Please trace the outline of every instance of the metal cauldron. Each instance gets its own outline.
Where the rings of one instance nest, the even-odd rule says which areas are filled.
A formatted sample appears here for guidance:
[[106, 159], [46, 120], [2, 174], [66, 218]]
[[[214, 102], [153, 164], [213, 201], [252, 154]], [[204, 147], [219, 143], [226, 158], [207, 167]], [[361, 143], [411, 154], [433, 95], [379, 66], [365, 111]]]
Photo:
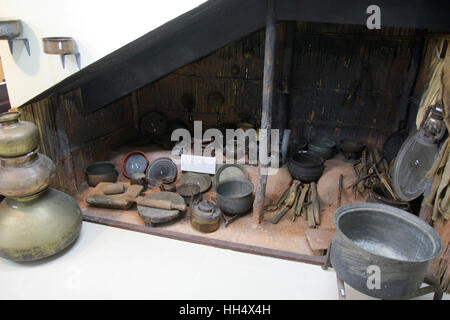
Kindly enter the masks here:
[[[345, 205], [337, 209], [334, 215], [334, 220], [336, 227], [336, 232], [332, 241], [331, 254], [331, 262], [336, 272], [341, 279], [355, 289], [370, 296], [383, 299], [406, 299], [414, 295], [422, 284], [430, 261], [441, 253], [442, 244], [439, 236], [435, 230], [419, 218], [403, 210], [382, 204], [368, 203], [354, 203]], [[367, 284], [379, 275], [379, 286], [371, 286]], [[374, 274], [378, 269], [380, 274]]]
[[252, 208], [253, 202], [253, 184], [248, 180], [235, 178], [220, 183], [216, 188], [216, 192], [217, 204], [220, 209], [226, 214], [232, 215], [233, 214], [243, 214]]

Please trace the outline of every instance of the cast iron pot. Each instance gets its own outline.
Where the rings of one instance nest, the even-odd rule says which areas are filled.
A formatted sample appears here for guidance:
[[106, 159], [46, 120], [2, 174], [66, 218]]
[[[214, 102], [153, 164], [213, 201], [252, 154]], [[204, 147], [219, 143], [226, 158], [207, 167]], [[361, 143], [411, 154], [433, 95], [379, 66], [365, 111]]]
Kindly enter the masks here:
[[239, 214], [243, 214], [252, 208], [253, 202], [253, 184], [249, 180], [243, 179], [239, 179], [235, 178], [221, 182], [216, 187], [216, 194], [217, 204], [220, 209], [225, 213], [230, 215]]
[[311, 152], [300, 152], [293, 155], [293, 157], [289, 160], [288, 165], [288, 169], [292, 177], [297, 180], [308, 183], [308, 182], [317, 181], [321, 176], [323, 172], [324, 168], [324, 162], [322, 158], [318, 155]]
[[333, 156], [335, 152], [336, 144], [335, 142], [327, 138], [322, 137], [320, 138], [315, 138], [311, 139], [308, 145], [308, 151], [316, 153], [324, 159], [329, 159]]
[[[336, 230], [332, 243], [331, 252], [331, 262], [336, 272], [342, 280], [355, 289], [370, 296], [383, 299], [406, 299], [414, 295], [422, 284], [430, 261], [440, 254], [442, 246], [441, 240], [436, 231], [421, 219], [405, 211], [388, 205], [371, 203], [355, 203], [345, 205], [337, 209], [334, 215]], [[379, 286], [373, 285], [376, 278], [380, 279]]]
[[356, 140], [348, 139], [344, 139], [339, 142], [339, 147], [342, 151], [344, 155], [347, 159], [356, 159], [360, 157], [362, 152], [365, 147], [365, 145], [361, 142]]

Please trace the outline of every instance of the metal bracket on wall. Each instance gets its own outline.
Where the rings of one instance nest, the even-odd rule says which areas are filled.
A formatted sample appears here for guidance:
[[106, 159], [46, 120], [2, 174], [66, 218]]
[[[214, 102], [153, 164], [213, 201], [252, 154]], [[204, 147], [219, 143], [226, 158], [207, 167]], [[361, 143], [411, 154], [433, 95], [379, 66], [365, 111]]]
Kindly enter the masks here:
[[65, 56], [68, 55], [73, 55], [75, 56], [77, 65], [79, 70], [81, 69], [81, 60], [80, 53], [75, 53], [71, 54], [64, 54], [60, 55], [61, 59], [61, 61], [63, 69], [65, 69]]
[[13, 41], [21, 41], [23, 42], [29, 56], [31, 56], [30, 48], [28, 39], [26, 38], [17, 38], [13, 39], [9, 39], [8, 41], [9, 49], [12, 56], [13, 52]]

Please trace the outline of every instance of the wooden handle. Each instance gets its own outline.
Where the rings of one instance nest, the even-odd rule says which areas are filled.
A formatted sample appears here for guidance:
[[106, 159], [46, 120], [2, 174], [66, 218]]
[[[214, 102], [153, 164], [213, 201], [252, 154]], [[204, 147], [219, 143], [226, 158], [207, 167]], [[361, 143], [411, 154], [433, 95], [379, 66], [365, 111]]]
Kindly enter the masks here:
[[177, 204], [170, 200], [159, 199], [155, 199], [143, 197], [138, 197], [134, 200], [138, 205], [157, 208], [170, 210], [177, 209], [175, 210], [185, 211], [186, 209], [186, 204]]

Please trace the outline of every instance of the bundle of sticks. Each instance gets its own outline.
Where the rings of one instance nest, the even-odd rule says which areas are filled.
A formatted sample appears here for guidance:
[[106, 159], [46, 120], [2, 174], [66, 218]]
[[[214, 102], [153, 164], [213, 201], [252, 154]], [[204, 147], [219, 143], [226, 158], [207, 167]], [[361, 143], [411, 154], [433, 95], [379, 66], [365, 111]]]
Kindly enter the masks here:
[[309, 227], [314, 228], [320, 224], [320, 206], [317, 189], [317, 183], [312, 181], [309, 185], [298, 180], [293, 180], [292, 182], [275, 202], [265, 207], [265, 211], [275, 211], [282, 208], [271, 220], [272, 224], [277, 224], [290, 210], [291, 214], [291, 219], [294, 223], [297, 217], [303, 216], [308, 223]]
[[379, 150], [375, 149], [370, 150], [366, 148], [362, 153], [360, 162], [353, 165], [357, 176], [357, 180], [346, 188], [354, 190], [354, 198], [361, 198], [365, 195], [365, 191], [371, 189], [376, 185], [382, 185], [392, 199], [397, 200], [397, 197], [393, 191], [392, 184], [392, 180], [389, 171], [389, 166], [385, 158], [381, 156]]

